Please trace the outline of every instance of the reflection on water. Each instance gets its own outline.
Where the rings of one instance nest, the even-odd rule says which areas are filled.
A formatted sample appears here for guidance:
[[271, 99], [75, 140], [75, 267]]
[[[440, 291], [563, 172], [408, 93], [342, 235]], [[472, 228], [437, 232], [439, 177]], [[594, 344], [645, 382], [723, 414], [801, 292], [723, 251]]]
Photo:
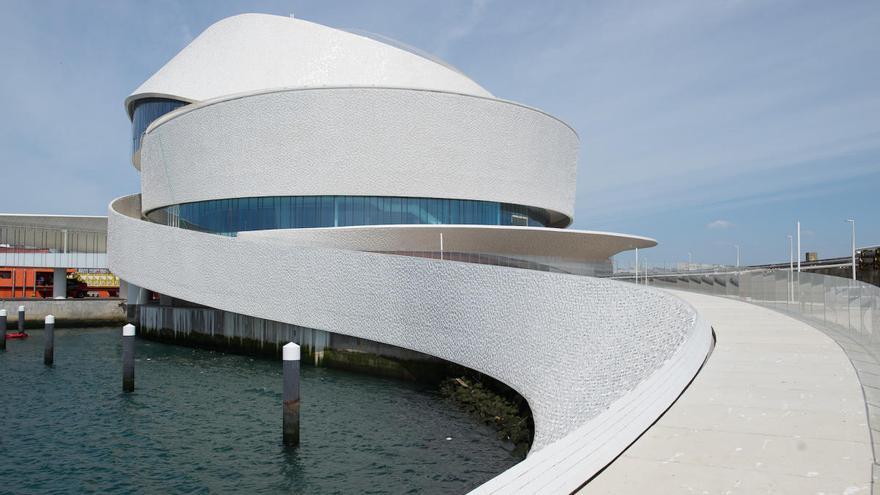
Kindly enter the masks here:
[[517, 462], [489, 428], [475, 423], [473, 419], [429, 391], [398, 381], [306, 366], [302, 370], [301, 446], [286, 450], [281, 443], [281, 363], [137, 340], [136, 391], [132, 394], [121, 393], [121, 347], [118, 329], [98, 330], [56, 330], [55, 367], [42, 366], [43, 333], [35, 330], [27, 341], [9, 341], [8, 350], [0, 355], [0, 444], [0, 493], [93, 492], [107, 493], [154, 492], [355, 493], [463, 493]]

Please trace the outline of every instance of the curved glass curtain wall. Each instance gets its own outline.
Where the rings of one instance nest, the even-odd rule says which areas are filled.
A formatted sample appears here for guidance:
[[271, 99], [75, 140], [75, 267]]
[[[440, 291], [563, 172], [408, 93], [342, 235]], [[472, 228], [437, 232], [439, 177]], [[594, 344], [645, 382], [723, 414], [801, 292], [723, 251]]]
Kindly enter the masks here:
[[401, 224], [447, 224], [547, 226], [549, 218], [547, 211], [539, 208], [485, 201], [423, 198], [361, 196], [276, 196], [266, 197], [213, 200], [175, 205], [151, 211], [146, 217], [152, 222], [204, 232], [232, 235], [241, 231], [298, 228]]
[[147, 98], [135, 101], [132, 116], [132, 153], [136, 152], [140, 147], [143, 134], [149, 125], [158, 118], [188, 103], [174, 99], [160, 98]]

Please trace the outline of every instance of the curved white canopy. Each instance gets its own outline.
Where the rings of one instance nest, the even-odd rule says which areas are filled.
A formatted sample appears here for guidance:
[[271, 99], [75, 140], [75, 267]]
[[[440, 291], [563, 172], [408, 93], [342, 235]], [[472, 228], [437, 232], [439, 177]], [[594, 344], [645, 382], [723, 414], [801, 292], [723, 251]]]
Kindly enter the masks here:
[[446, 65], [410, 50], [379, 41], [373, 38], [293, 18], [261, 14], [244, 14], [224, 19], [212, 25], [131, 94], [126, 100], [126, 108], [130, 113], [132, 101], [146, 97], [168, 97], [193, 102], [250, 91], [278, 88], [350, 87], [390, 87], [434, 90], [488, 97], [492, 95], [465, 75]]

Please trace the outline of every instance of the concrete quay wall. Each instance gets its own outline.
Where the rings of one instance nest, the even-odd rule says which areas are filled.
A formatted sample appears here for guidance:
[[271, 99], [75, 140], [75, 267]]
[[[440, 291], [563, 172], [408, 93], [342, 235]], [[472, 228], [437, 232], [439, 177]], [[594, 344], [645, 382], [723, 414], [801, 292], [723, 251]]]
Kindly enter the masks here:
[[279, 358], [284, 344], [294, 342], [302, 347], [303, 361], [318, 366], [323, 366], [413, 381], [436, 382], [445, 377], [466, 372], [466, 368], [427, 354], [405, 348], [361, 338], [204, 307], [186, 307], [151, 305], [128, 305], [128, 320], [137, 327], [138, 336], [169, 343], [222, 351]]
[[7, 311], [8, 325], [10, 329], [16, 328], [18, 319], [18, 306], [25, 306], [25, 327], [30, 328], [42, 328], [46, 315], [55, 315], [56, 327], [119, 325], [125, 324], [126, 317], [122, 299], [114, 298], [105, 299], [0, 299], [0, 308]]

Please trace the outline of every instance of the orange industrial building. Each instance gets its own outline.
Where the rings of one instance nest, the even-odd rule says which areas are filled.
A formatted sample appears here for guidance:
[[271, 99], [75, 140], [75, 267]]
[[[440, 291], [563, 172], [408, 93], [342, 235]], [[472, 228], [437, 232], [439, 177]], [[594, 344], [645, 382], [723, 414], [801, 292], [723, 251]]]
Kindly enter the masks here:
[[[55, 281], [53, 268], [5, 267], [0, 267], [0, 299], [27, 298], [52, 298]], [[65, 285], [67, 298], [84, 298], [89, 297], [98, 298], [119, 297], [119, 279], [105, 270], [95, 270], [84, 272], [79, 272], [74, 269], [66, 269]]]

